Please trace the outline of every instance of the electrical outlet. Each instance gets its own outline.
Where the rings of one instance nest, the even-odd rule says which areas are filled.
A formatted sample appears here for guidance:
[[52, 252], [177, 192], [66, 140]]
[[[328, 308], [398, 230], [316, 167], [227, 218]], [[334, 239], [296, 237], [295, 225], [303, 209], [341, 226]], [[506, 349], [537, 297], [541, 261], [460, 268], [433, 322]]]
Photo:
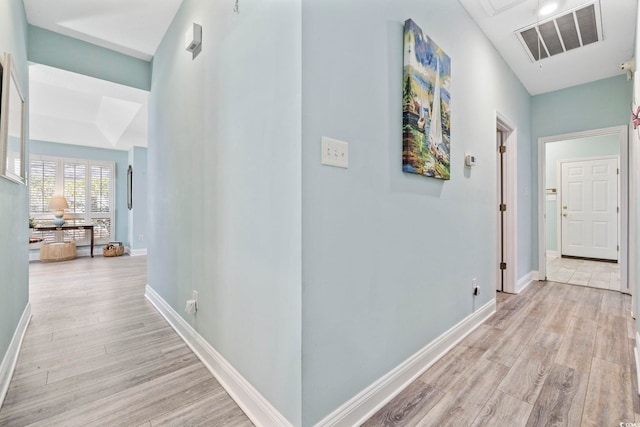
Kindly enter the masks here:
[[140, 241], [143, 241], [144, 239], [144, 237], [141, 233], [138, 237], [139, 242]]
[[185, 306], [185, 312], [188, 314], [195, 315], [195, 314], [197, 311], [196, 303], [195, 300], [187, 300]]
[[477, 280], [478, 279], [474, 278], [472, 280], [472, 291], [474, 296], [478, 296], [480, 292], [480, 288], [477, 284]]
[[192, 290], [192, 298], [195, 302], [195, 307], [196, 311], [198, 310], [199, 306], [198, 291], [194, 290]]

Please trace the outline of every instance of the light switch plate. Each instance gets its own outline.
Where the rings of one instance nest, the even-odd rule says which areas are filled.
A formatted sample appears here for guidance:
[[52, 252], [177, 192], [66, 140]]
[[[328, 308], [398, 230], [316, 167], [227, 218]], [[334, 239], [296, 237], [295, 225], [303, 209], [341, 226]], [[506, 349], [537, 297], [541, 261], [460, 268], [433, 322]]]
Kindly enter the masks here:
[[333, 166], [343, 168], [348, 168], [348, 143], [346, 142], [326, 137], [322, 137], [322, 150], [321, 163], [324, 165]]

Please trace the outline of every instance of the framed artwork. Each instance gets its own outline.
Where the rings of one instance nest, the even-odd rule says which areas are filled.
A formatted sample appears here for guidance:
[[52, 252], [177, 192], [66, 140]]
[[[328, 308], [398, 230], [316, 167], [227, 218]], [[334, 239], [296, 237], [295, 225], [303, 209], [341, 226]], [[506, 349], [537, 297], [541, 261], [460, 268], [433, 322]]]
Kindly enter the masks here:
[[128, 210], [132, 210], [132, 197], [133, 175], [133, 170], [131, 165], [128, 166], [127, 175], [127, 202]]
[[409, 19], [404, 24], [404, 67], [402, 92], [403, 108], [403, 142], [402, 167], [404, 172], [446, 180], [450, 180], [450, 109], [451, 61], [448, 55], [417, 26], [415, 22]]
[[0, 105], [0, 175], [20, 183], [25, 183], [25, 167], [26, 145], [25, 119], [26, 111], [25, 99], [18, 80], [16, 71], [10, 54], [5, 53], [1, 62]]

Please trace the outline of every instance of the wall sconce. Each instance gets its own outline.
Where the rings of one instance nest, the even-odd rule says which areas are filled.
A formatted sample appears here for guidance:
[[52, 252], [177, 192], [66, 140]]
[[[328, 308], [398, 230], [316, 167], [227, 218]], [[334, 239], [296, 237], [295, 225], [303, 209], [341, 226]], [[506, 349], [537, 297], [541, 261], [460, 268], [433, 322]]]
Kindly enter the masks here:
[[194, 58], [201, 49], [202, 37], [202, 28], [200, 24], [193, 23], [188, 29], [185, 34], [185, 42], [186, 50], [193, 53]]

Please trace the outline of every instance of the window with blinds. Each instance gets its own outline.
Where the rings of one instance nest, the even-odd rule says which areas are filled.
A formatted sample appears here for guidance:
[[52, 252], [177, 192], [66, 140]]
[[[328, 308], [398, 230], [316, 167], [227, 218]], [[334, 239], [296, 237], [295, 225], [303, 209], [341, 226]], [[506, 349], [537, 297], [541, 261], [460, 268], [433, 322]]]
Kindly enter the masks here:
[[[32, 155], [30, 159], [30, 216], [34, 218], [36, 224], [50, 225], [54, 217], [47, 207], [52, 196], [62, 194], [67, 200], [69, 207], [65, 212], [64, 218], [66, 223], [75, 225], [88, 224], [94, 224], [94, 238], [96, 244], [106, 243], [114, 239], [115, 223], [115, 163], [90, 160], [62, 158]], [[74, 240], [77, 245], [89, 245], [89, 237], [84, 230], [65, 230], [65, 240]], [[43, 232], [41, 236], [45, 242], [55, 240], [53, 233]]]

